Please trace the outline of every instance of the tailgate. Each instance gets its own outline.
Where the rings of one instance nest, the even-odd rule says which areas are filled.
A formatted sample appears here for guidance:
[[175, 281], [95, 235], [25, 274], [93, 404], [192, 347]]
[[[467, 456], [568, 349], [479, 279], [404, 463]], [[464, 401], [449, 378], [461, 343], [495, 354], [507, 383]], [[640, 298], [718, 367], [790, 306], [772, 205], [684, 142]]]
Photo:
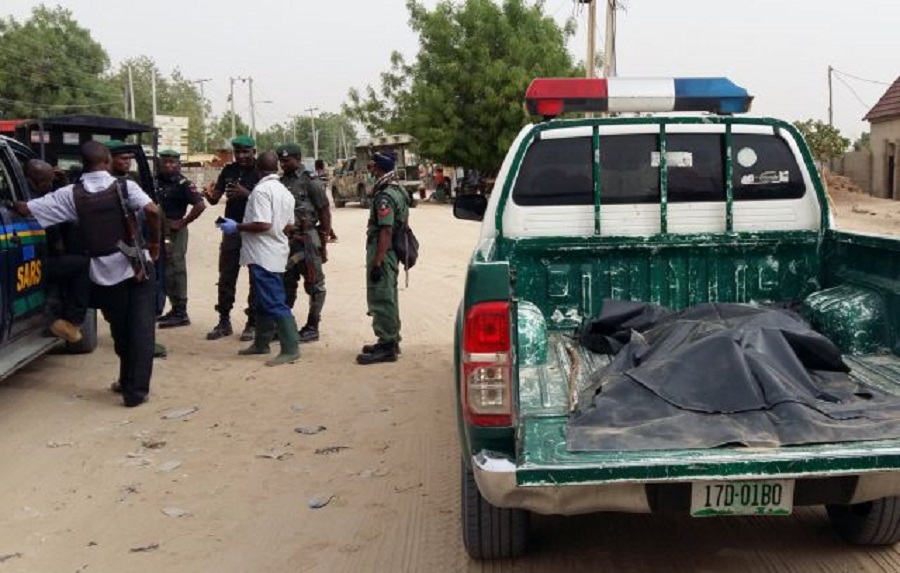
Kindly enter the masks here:
[[567, 452], [565, 440], [567, 417], [529, 417], [522, 422], [522, 445], [517, 463], [516, 478], [519, 486], [631, 482], [664, 482], [735, 479], [824, 477], [881, 471], [900, 470], [900, 440], [770, 448], [731, 448], [627, 452]]

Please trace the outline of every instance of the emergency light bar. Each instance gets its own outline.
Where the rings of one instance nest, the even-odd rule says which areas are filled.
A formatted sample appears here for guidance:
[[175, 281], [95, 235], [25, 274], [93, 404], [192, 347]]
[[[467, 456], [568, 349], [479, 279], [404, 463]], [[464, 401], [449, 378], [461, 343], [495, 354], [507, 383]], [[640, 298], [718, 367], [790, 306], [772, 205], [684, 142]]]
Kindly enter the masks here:
[[566, 112], [708, 112], [719, 114], [745, 113], [749, 110], [752, 100], [747, 91], [725, 78], [615, 78], [538, 78], [533, 80], [526, 92], [526, 103], [530, 113], [551, 119]]

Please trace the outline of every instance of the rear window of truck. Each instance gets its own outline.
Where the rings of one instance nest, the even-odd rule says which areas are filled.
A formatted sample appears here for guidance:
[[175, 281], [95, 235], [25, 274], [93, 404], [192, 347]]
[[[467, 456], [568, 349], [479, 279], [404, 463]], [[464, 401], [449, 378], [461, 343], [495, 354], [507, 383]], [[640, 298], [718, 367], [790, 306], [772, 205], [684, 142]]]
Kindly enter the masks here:
[[[538, 139], [530, 146], [523, 159], [513, 192], [513, 201], [522, 206], [571, 205], [593, 205], [593, 173], [590, 137]], [[656, 134], [602, 135], [600, 141], [600, 204], [651, 204], [660, 202], [661, 172], [660, 136]], [[805, 194], [805, 184], [791, 149], [783, 139], [771, 134], [732, 134], [732, 186], [735, 200], [797, 199]], [[666, 135], [666, 185], [668, 202], [725, 202], [725, 138], [723, 134], [672, 133]]]

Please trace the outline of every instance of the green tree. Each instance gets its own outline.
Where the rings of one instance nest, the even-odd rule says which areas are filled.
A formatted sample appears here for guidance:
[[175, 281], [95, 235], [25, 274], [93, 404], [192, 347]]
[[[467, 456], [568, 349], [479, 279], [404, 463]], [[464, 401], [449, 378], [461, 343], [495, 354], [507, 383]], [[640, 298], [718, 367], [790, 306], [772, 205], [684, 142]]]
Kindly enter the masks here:
[[871, 137], [870, 132], [863, 132], [859, 138], [853, 144], [853, 150], [856, 151], [871, 150]]
[[[209, 134], [209, 150], [215, 150], [230, 146], [230, 141], [232, 138], [232, 115], [230, 110], [224, 113], [221, 117], [214, 117], [210, 119]], [[235, 131], [236, 135], [247, 135], [250, 131], [249, 127], [239, 114], [235, 114]]]
[[794, 125], [804, 137], [814, 158], [821, 163], [842, 155], [848, 148], [851, 141], [843, 136], [838, 129], [820, 120], [807, 119], [803, 121], [795, 121]]
[[460, 4], [444, 0], [430, 10], [415, 0], [407, 0], [411, 27], [419, 36], [420, 50], [414, 62], [408, 63], [397, 53], [392, 55], [389, 70], [381, 75], [381, 87], [367, 86], [363, 91], [351, 90], [343, 110], [350, 118], [363, 124], [370, 133], [389, 132], [408, 132], [417, 139], [420, 154], [441, 162], [491, 171], [497, 169], [510, 143], [528, 119], [522, 101], [525, 90], [532, 79], [541, 76], [572, 77], [579, 72], [566, 48], [566, 40], [575, 32], [572, 23], [562, 28], [543, 11], [543, 2], [532, 3], [521, 0], [468, 0]]
[[124, 60], [119, 66], [111, 81], [118, 89], [125, 90], [128, 85], [128, 75], [130, 67], [134, 86], [135, 120], [147, 124], [152, 124], [152, 76], [156, 74], [157, 111], [158, 115], [188, 116], [189, 120], [189, 148], [192, 152], [202, 150], [206, 136], [203, 124], [204, 114], [208, 114], [210, 110], [209, 102], [203, 99], [197, 86], [182, 75], [181, 71], [176, 68], [168, 78], [162, 74], [153, 60], [147, 56], [138, 56]]
[[49, 8], [42, 5], [34, 8], [28, 20], [20, 23], [11, 17], [0, 20], [0, 115], [9, 118], [29, 118], [72, 113], [112, 114], [122, 112], [124, 103], [123, 93], [112, 86], [104, 76], [109, 67], [109, 58], [102, 46], [94, 40], [88, 30], [78, 25], [70, 11], [61, 7]]

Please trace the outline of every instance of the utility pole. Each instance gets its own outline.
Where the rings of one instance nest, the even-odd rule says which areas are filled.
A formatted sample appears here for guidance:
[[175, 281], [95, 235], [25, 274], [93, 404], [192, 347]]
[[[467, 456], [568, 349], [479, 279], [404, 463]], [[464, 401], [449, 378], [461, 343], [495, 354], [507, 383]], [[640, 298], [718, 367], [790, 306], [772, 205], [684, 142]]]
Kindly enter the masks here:
[[254, 78], [250, 77], [246, 80], [249, 82], [249, 99], [251, 119], [251, 137], [255, 139], [256, 137], [256, 119], [255, 106], [253, 94], [253, 79]]
[[236, 78], [232, 77], [229, 77], [230, 85], [229, 100], [230, 104], [231, 120], [231, 137], [233, 140], [236, 136], [236, 121], [235, 117], [234, 94], [234, 85]]
[[156, 77], [156, 73], [155, 69], [151, 69], [151, 88], [152, 110], [152, 119], [151, 123], [153, 127], [156, 127], [157, 107]]
[[128, 66], [128, 80], [129, 84], [130, 104], [131, 114], [130, 116], [133, 121], [135, 118], [135, 113], [134, 90], [132, 70], [131, 66]]
[[604, 77], [609, 78], [617, 75], [616, 68], [616, 14], [618, 6], [618, 0], [607, 0], [606, 15], [606, 25], [604, 55]]
[[320, 108], [314, 107], [312, 108], [308, 108], [304, 110], [310, 112], [311, 125], [312, 133], [313, 155], [314, 160], [318, 158], [318, 135], [316, 131], [315, 124], [314, 112]]
[[583, 3], [588, 3], [588, 18], [586, 68], [586, 78], [595, 78], [596, 40], [596, 0], [579, 0]]
[[833, 126], [833, 84], [832, 86], [834, 68], [830, 64], [828, 67], [828, 120], [829, 126]]
[[204, 83], [212, 80], [207, 78], [205, 79], [193, 80], [191, 83], [199, 84], [201, 97], [201, 119], [203, 138], [203, 147], [204, 153], [208, 152], [208, 140], [206, 128], [206, 118], [205, 105], [206, 103], [204, 91]]

